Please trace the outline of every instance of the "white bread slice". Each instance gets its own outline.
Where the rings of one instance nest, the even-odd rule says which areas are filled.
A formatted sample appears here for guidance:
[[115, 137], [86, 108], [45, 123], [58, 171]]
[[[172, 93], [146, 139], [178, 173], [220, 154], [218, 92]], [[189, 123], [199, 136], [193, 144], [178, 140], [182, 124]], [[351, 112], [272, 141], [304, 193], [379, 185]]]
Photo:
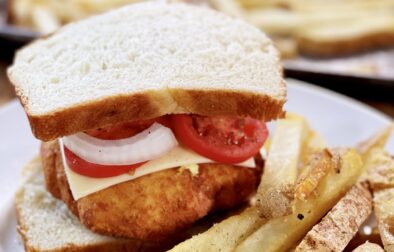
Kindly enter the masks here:
[[265, 120], [270, 120], [283, 116], [282, 107], [286, 98], [286, 86], [284, 81], [277, 51], [270, 40], [258, 29], [245, 22], [205, 8], [178, 3], [154, 2], [146, 2], [132, 5], [65, 26], [53, 35], [38, 40], [19, 51], [8, 71], [8, 75], [27, 113], [32, 130], [36, 137], [45, 141], [91, 128], [95, 128], [120, 121], [146, 119], [172, 113], [193, 113], [205, 115], [225, 115], [248, 116]]
[[[45, 188], [40, 159], [36, 158], [27, 165], [25, 171], [30, 173], [26, 175], [26, 180], [23, 185], [16, 194], [16, 204], [18, 223], [18, 231], [22, 238], [26, 251], [42, 251], [51, 252], [74, 251], [129, 251], [129, 252], [149, 250], [157, 245], [143, 243], [137, 240], [114, 238], [96, 234], [84, 227], [74, 215], [69, 210], [63, 202], [53, 197]], [[158, 250], [157, 246], [154, 250]]]

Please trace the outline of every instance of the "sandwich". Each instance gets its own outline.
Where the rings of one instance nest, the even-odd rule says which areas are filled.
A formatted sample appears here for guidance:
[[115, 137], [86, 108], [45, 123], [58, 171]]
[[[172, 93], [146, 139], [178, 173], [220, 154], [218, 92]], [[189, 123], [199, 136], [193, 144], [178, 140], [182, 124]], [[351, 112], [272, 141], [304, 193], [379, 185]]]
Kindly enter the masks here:
[[[167, 244], [197, 221], [214, 212], [228, 210], [248, 201], [255, 192], [260, 180], [263, 162], [259, 152], [269, 134], [265, 122], [285, 116], [283, 106], [286, 100], [286, 85], [282, 75], [278, 53], [268, 38], [258, 29], [242, 21], [208, 9], [177, 3], [147, 2], [128, 6], [64, 26], [52, 35], [39, 39], [19, 51], [8, 71], [8, 75], [25, 110], [34, 136], [42, 141], [39, 159], [34, 161], [34, 171], [17, 195], [16, 204], [20, 234], [28, 251], [63, 251], [70, 249], [81, 251], [89, 249], [114, 250], [113, 243], [128, 251], [140, 251], [142, 244]], [[68, 227], [64, 232], [81, 234], [63, 235], [62, 225], [53, 223], [57, 221]], [[34, 193], [41, 184], [39, 196]]]

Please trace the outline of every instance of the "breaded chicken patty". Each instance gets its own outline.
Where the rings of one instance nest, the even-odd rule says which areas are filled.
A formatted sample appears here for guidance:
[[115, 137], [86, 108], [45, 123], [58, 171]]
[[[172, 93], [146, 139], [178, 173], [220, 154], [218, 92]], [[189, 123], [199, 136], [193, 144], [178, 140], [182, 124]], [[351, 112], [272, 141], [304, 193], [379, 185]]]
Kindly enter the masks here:
[[95, 232], [112, 236], [141, 239], [147, 241], [152, 240], [156, 241], [169, 239], [175, 234], [189, 227], [196, 221], [205, 216], [212, 211], [231, 208], [247, 200], [255, 191], [259, 182], [262, 164], [261, 157], [256, 158], [257, 168], [253, 169], [220, 164], [199, 164], [199, 173], [193, 176], [189, 170], [174, 168], [146, 175], [134, 180], [115, 185], [87, 196], [75, 201], [72, 196], [64, 170], [57, 140], [41, 144], [41, 154], [47, 189], [53, 196], [63, 200], [84, 225]]

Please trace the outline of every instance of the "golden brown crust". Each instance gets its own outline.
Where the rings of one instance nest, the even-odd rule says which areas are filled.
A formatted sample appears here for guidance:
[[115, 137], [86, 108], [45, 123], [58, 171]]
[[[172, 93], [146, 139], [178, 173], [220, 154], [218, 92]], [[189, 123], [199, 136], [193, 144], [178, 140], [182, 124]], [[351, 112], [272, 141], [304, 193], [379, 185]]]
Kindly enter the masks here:
[[75, 202], [70, 189], [64, 169], [61, 157], [59, 145], [57, 140], [47, 142], [42, 142], [40, 152], [44, 176], [45, 180], [46, 188], [54, 197], [60, 199], [66, 203], [71, 212], [78, 216], [78, 211], [76, 202]]
[[332, 57], [364, 52], [376, 48], [383, 48], [391, 46], [394, 44], [394, 33], [382, 32], [374, 32], [376, 33], [369, 34], [355, 38], [346, 39], [342, 39], [327, 41], [322, 41], [316, 40], [312, 38], [300, 36], [297, 40], [298, 48], [301, 54], [316, 57]]
[[195, 90], [175, 89], [171, 91], [172, 96], [177, 103], [188, 112], [198, 114], [209, 116], [225, 115], [240, 116], [248, 116], [266, 121], [269, 121], [274, 119], [283, 117], [284, 113], [282, 108], [286, 100], [276, 100], [270, 97], [252, 93], [231, 91], [213, 90], [208, 91], [206, 90]]
[[59, 189], [57, 177], [56, 173], [50, 171], [56, 166], [56, 161], [59, 154], [58, 141], [54, 140], [56, 141], [51, 141], [44, 144], [41, 144], [40, 152], [42, 165], [44, 172], [45, 179], [45, 183], [46, 187], [54, 197], [60, 199], [61, 197], [60, 189]]
[[[72, 198], [62, 163], [56, 163], [57, 168], [47, 169], [43, 171], [61, 174], [57, 176], [60, 190], [67, 190], [68, 194], [61, 194], [61, 198], [72, 210], [78, 208], [72, 212], [77, 214], [81, 222], [90, 229], [98, 233], [114, 236], [132, 238], [151, 241], [164, 240], [171, 238], [177, 233], [191, 226], [194, 222], [215, 210], [231, 208], [247, 199], [256, 189], [260, 179], [261, 168], [252, 169], [219, 164], [203, 164], [199, 166], [199, 174], [194, 176], [189, 171], [176, 168], [162, 171], [144, 176], [135, 180], [122, 183], [100, 191], [75, 201]], [[61, 159], [60, 154], [57, 159]]]

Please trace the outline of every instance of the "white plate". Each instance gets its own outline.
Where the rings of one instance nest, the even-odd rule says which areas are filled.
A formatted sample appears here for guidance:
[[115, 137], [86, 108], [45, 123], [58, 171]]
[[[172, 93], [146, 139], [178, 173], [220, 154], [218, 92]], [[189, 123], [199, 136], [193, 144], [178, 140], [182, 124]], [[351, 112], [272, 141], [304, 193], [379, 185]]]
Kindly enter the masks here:
[[[389, 124], [392, 120], [379, 112], [349, 98], [321, 88], [293, 80], [289, 80], [287, 110], [299, 113], [307, 117], [312, 127], [322, 134], [327, 140], [330, 146], [352, 146], [360, 141], [369, 137], [376, 131]], [[21, 169], [25, 163], [38, 153], [38, 141], [34, 139], [30, 131], [26, 117], [18, 102], [14, 101], [0, 109], [0, 196], [0, 243], [4, 251], [23, 251], [23, 248], [17, 236], [15, 229], [15, 217], [12, 199], [19, 182], [19, 174]], [[394, 154], [394, 137], [391, 138], [387, 146], [389, 153]]]

